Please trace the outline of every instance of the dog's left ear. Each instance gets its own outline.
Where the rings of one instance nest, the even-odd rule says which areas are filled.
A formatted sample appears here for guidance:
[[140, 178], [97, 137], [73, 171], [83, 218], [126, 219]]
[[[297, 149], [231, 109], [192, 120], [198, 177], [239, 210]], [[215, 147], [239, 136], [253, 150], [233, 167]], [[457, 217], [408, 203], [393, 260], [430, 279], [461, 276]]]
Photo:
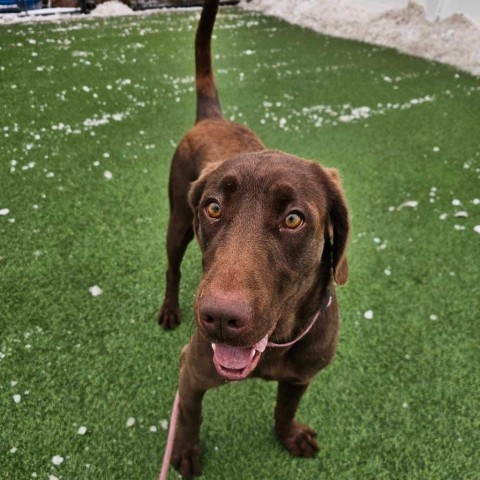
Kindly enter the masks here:
[[339, 285], [344, 285], [348, 279], [348, 265], [346, 255], [350, 226], [348, 211], [339, 174], [336, 169], [328, 168], [323, 168], [327, 176], [328, 207], [328, 212], [331, 234], [333, 236], [332, 249], [332, 263], [333, 275], [335, 282]]

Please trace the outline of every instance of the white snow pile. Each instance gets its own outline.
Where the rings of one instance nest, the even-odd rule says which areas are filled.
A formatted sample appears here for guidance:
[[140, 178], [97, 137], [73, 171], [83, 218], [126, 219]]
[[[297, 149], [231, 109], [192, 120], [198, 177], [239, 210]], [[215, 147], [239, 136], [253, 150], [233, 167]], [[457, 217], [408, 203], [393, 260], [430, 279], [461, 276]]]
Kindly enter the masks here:
[[348, 5], [336, 0], [300, 0], [293, 2], [289, 0], [252, 0], [248, 2], [240, 3], [243, 8], [253, 10], [280, 17], [291, 23], [298, 24], [328, 35], [353, 39], [384, 46], [394, 47], [403, 52], [449, 64], [480, 76], [480, 28], [461, 14], [455, 14], [443, 20], [427, 21], [423, 7], [413, 0], [404, 9], [391, 9], [381, 12], [377, 9]]
[[116, 0], [110, 0], [99, 5], [92, 11], [90, 15], [94, 17], [108, 17], [115, 16], [130, 15], [134, 13], [132, 9], [126, 5]]

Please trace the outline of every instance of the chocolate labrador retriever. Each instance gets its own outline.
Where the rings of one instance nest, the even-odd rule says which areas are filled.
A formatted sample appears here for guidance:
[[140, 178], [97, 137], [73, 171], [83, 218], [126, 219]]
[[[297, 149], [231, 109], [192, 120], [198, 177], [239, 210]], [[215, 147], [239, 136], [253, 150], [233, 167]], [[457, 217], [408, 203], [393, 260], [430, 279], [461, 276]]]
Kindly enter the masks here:
[[168, 264], [165, 299], [159, 315], [159, 323], [166, 329], [173, 329], [180, 323], [179, 294], [180, 266], [186, 247], [195, 234], [202, 252], [204, 273], [196, 294], [195, 319], [198, 328], [182, 351], [179, 384], [180, 410], [171, 463], [186, 478], [201, 475], [199, 436], [202, 400], [206, 390], [224, 384], [226, 380], [239, 380], [254, 376], [278, 381], [278, 394], [274, 417], [276, 436], [290, 453], [297, 456], [313, 457], [319, 449], [312, 429], [295, 421], [295, 414], [301, 398], [314, 376], [331, 361], [336, 349], [339, 319], [334, 283], [341, 285], [347, 281], [348, 272], [346, 251], [349, 228], [348, 212], [337, 171], [279, 151], [268, 150], [250, 129], [227, 121], [222, 114], [212, 69], [210, 43], [219, 0], [205, 0], [196, 36], [195, 47], [197, 108], [195, 125], [180, 142], [172, 161], [169, 187], [170, 215], [167, 237]]

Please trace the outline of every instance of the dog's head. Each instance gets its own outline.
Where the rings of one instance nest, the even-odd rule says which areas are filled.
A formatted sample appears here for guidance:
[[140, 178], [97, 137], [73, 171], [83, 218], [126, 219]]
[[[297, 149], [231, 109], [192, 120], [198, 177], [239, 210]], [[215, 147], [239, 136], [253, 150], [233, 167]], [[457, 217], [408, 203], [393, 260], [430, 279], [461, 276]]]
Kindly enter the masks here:
[[348, 276], [348, 268], [345, 254], [349, 229], [348, 213], [337, 172], [308, 161], [277, 151], [263, 151], [242, 155], [226, 161], [219, 166], [203, 173], [192, 186], [189, 197], [190, 204], [194, 212], [194, 228], [202, 252], [204, 273], [197, 291], [195, 314], [197, 324], [214, 349], [214, 362], [218, 372], [227, 379], [244, 379], [256, 366], [269, 336], [274, 332], [277, 337], [287, 339], [293, 330], [295, 314], [313, 291], [325, 292], [333, 277], [337, 284], [345, 284]]

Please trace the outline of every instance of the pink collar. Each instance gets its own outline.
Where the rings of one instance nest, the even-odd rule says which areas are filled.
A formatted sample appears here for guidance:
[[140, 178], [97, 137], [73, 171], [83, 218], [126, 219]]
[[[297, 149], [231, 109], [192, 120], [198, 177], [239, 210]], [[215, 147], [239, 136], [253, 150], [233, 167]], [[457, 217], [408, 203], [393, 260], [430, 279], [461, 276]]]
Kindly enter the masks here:
[[302, 339], [312, 328], [319, 316], [322, 310], [327, 310], [330, 306], [332, 302], [332, 296], [328, 291], [328, 300], [325, 305], [320, 308], [313, 317], [306, 329], [298, 336], [293, 340], [289, 342], [285, 343], [277, 343], [270, 341], [266, 342], [266, 347], [277, 347], [275, 348], [284, 347], [288, 347], [293, 345]]

